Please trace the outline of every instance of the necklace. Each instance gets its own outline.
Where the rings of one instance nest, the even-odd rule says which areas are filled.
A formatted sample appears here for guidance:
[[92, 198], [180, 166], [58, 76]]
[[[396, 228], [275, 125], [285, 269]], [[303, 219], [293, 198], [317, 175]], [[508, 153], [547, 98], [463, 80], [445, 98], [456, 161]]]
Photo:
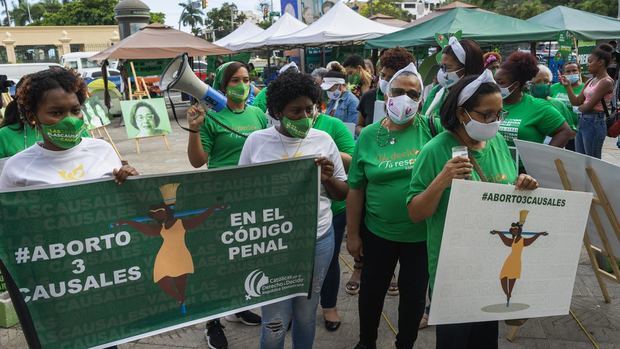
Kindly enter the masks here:
[[[290, 159], [291, 157], [288, 152], [285, 144], [284, 144], [282, 136], [280, 132], [276, 130], [278, 133], [279, 138], [284, 152], [285, 154], [285, 158], [283, 159]], [[304, 138], [300, 140], [294, 153], [293, 154], [293, 159], [297, 155], [302, 144], [305, 139], [306, 138]]]
[[385, 147], [388, 145], [394, 145], [397, 141], [397, 139], [391, 135], [390, 131], [388, 126], [384, 125], [387, 121], [386, 117], [380, 122], [380, 126], [377, 131], [377, 143], [379, 147]]

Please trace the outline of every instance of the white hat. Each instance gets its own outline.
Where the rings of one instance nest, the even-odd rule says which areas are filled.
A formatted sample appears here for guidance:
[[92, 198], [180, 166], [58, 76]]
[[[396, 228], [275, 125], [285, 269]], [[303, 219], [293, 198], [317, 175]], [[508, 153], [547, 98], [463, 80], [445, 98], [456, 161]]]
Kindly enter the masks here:
[[326, 91], [332, 88], [334, 85], [339, 84], [345, 84], [345, 80], [343, 78], [329, 77], [324, 77], [323, 79], [323, 83], [321, 84], [321, 88]]
[[298, 72], [300, 71], [298, 67], [295, 62], [292, 62], [285, 65], [279, 70], [279, 74], [281, 74], [285, 72], [290, 69], [295, 69], [296, 72]]

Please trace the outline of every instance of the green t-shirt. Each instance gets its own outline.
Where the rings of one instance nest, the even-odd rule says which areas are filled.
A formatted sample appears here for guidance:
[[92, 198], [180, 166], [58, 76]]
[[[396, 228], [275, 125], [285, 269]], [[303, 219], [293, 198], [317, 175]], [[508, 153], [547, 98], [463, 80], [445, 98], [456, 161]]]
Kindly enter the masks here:
[[228, 108], [226, 108], [219, 112], [209, 111], [200, 130], [201, 143], [205, 152], [209, 154], [208, 161], [208, 168], [218, 168], [226, 166], [237, 166], [241, 151], [245, 142], [246, 138], [231, 132], [218, 124], [212, 119], [214, 118], [229, 128], [246, 136], [255, 131], [266, 128], [267, 124], [267, 120], [265, 114], [258, 108], [251, 106], [246, 106], [242, 113], [235, 113]]
[[432, 138], [426, 117], [418, 117], [411, 126], [403, 130], [387, 132], [379, 121], [364, 128], [359, 136], [348, 175], [348, 182], [351, 189], [365, 189], [365, 224], [372, 233], [386, 240], [401, 242], [418, 242], [426, 240], [426, 222], [414, 223], [410, 220], [406, 206], [403, 200], [411, 179], [411, 170], [420, 152], [426, 143]]
[[[561, 83], [556, 83], [551, 86], [550, 91], [550, 97], [557, 99], [563, 102], [572, 112], [572, 120], [574, 120], [573, 124], [567, 121], [573, 130], [577, 130], [579, 114], [578, 106], [572, 106], [569, 98], [565, 88]], [[579, 95], [586, 85], [582, 82], [579, 86], [573, 88], [574, 94]]]
[[558, 99], [554, 98], [548, 98], [547, 101], [552, 104], [557, 111], [563, 116], [565, 120], [568, 124], [571, 129], [575, 131], [577, 130], [577, 121], [578, 115], [573, 112], [572, 108], [570, 108], [562, 101]]
[[[415, 161], [410, 181], [409, 192], [406, 200], [407, 204], [417, 195], [423, 192], [443, 169], [446, 162], [452, 158], [452, 147], [461, 145], [450, 132], [446, 131], [435, 137], [422, 150]], [[471, 155], [475, 158], [487, 180], [493, 183], [511, 184], [516, 181], [517, 175], [516, 169], [505, 140], [498, 134], [488, 141], [484, 149], [477, 151], [471, 151]], [[429, 276], [429, 285], [433, 288], [437, 265], [451, 189], [449, 188], [443, 192], [435, 213], [426, 219], [427, 229], [427, 245]], [[480, 181], [478, 174], [473, 170], [471, 180]], [[472, 217], [473, 220], [481, 217]]]
[[432, 111], [428, 110], [430, 107], [438, 92], [442, 89], [442, 85], [435, 85], [431, 90], [428, 96], [423, 105], [421, 115], [431, 115], [434, 117], [439, 118], [440, 114], [440, 110], [444, 103], [447, 97], [448, 91], [445, 91], [441, 97], [440, 101], [435, 106]]
[[[340, 119], [324, 114], [319, 114], [314, 124], [313, 128], [324, 131], [330, 135], [340, 152], [352, 155], [355, 147], [355, 142], [351, 133], [349, 130]], [[331, 209], [334, 215], [344, 212], [346, 208], [346, 201], [338, 201], [332, 200]]]
[[10, 157], [24, 150], [39, 141], [43, 140], [41, 134], [36, 130], [25, 126], [24, 130], [20, 130], [18, 125], [11, 125], [0, 128], [0, 158]]
[[524, 94], [520, 102], [512, 105], [504, 104], [504, 109], [509, 112], [501, 124], [499, 131], [505, 138], [509, 146], [514, 147], [513, 139], [517, 139], [539, 143], [543, 143], [546, 136], [550, 136], [558, 130], [566, 120], [555, 108], [552, 104], [545, 100], [533, 97], [528, 94]]
[[256, 107], [263, 111], [263, 113], [267, 113], [267, 87], [265, 87], [257, 94], [252, 102], [252, 106]]

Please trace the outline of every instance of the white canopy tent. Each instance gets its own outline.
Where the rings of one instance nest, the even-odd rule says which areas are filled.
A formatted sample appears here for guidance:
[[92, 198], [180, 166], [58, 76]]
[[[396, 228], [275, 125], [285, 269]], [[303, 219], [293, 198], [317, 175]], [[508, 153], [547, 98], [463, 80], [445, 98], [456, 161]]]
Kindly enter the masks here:
[[230, 49], [229, 45], [233, 43], [242, 42], [257, 35], [261, 34], [264, 30], [248, 20], [240, 26], [235, 30], [225, 37], [214, 42], [216, 45]]
[[281, 38], [304, 29], [308, 26], [288, 13], [286, 13], [270, 26], [270, 27], [259, 34], [244, 40], [240, 40], [235, 42], [231, 42], [227, 48], [235, 51], [250, 50], [248, 49], [258, 48], [266, 46], [267, 41], [269, 40]]
[[357, 42], [375, 38], [403, 29], [382, 24], [371, 20], [362, 16], [351, 9], [341, 0], [330, 10], [316, 21], [306, 28], [286, 36], [274, 38], [270, 38], [263, 44], [267, 46], [318, 46], [326, 44], [332, 44], [350, 42]]

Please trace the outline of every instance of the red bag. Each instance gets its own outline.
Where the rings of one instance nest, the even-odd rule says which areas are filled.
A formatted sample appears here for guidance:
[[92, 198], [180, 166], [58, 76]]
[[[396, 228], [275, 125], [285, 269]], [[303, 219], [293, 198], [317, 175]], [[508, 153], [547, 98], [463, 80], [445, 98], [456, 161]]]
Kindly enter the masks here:
[[610, 137], [615, 138], [619, 136], [620, 136], [620, 118], [618, 118], [618, 114], [616, 112], [616, 116], [615, 121], [612, 122], [610, 126], [608, 126], [607, 132], [607, 136]]

